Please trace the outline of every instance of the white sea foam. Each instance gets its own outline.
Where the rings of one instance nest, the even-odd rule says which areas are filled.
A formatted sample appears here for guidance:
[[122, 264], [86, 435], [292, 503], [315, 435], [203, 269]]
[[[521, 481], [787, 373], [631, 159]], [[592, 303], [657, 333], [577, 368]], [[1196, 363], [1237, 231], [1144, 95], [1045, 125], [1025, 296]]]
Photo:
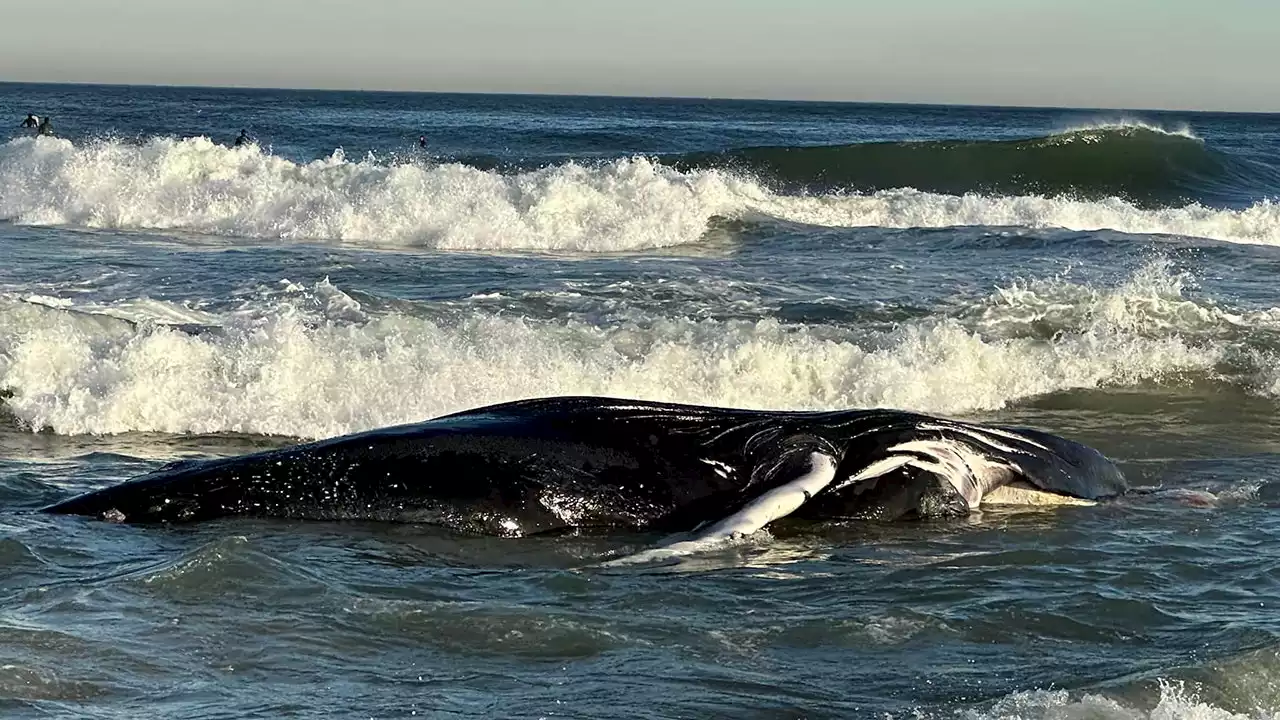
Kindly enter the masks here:
[[1118, 198], [1090, 201], [1034, 196], [1001, 197], [972, 194], [953, 196], [900, 188], [867, 195], [833, 195], [798, 198], [771, 197], [751, 209], [794, 222], [833, 227], [875, 226], [900, 228], [917, 227], [1000, 226], [1078, 230], [1112, 230], [1135, 234], [1177, 235], [1251, 244], [1280, 244], [1280, 204], [1264, 200], [1240, 210], [1215, 209], [1196, 204], [1176, 208], [1142, 209]]
[[[1017, 329], [1050, 296], [1088, 295], [1059, 282], [1008, 297], [1009, 290], [998, 291], [958, 317], [917, 320], [869, 340], [834, 327], [793, 325], [772, 321], [729, 321], [670, 318], [602, 327], [574, 319], [540, 320], [472, 311], [444, 320], [367, 312], [327, 281], [304, 291], [294, 284], [274, 302], [220, 317], [220, 326], [198, 331], [9, 299], [0, 301], [0, 387], [9, 389], [8, 410], [29, 426], [68, 434], [136, 431], [272, 433], [306, 437], [325, 437], [425, 418], [485, 404], [533, 396], [593, 394], [747, 407], [811, 409], [885, 406], [948, 414], [995, 409], [1028, 397], [1063, 390], [1152, 382], [1177, 382], [1184, 374], [1216, 376], [1224, 364], [1245, 362], [1234, 382], [1267, 385], [1277, 359], [1241, 355], [1239, 341], [1203, 332], [1198, 316], [1158, 309], [1187, 301], [1176, 295], [1159, 302], [1128, 302], [1156, 282], [1139, 277], [1125, 285], [1065, 303], [1085, 307], [1065, 314], [1050, 336]], [[1267, 320], [1262, 313], [1239, 317], [1242, 323]]]
[[1207, 298], [1191, 298], [1189, 288], [1195, 282], [1188, 274], [1176, 271], [1168, 258], [1156, 258], [1143, 265], [1119, 287], [1110, 288], [1072, 282], [1062, 277], [1039, 279], [998, 288], [984, 301], [967, 309], [978, 327], [990, 334], [1016, 336], [1094, 326], [1104, 326], [1151, 337], [1172, 334], [1187, 336], [1227, 336], [1258, 329], [1280, 331], [1280, 307], [1248, 312], [1226, 308]]
[[0, 146], [0, 217], [33, 224], [59, 224], [118, 229], [172, 229], [241, 237], [449, 248], [614, 251], [659, 247], [694, 242], [705, 232], [709, 218], [740, 208], [742, 192], [762, 192], [749, 182], [716, 172], [683, 174], [643, 159], [622, 160], [591, 169], [574, 163], [509, 176], [456, 164], [429, 166], [346, 161], [341, 152], [301, 166], [253, 147], [227, 148], [203, 138], [181, 140], [154, 138], [140, 145], [105, 140], [78, 147], [66, 140], [25, 137]]
[[1133, 117], [1123, 116], [1119, 117], [1102, 117], [1089, 121], [1072, 124], [1056, 132], [1055, 136], [1086, 133], [1091, 131], [1138, 130], [1144, 130], [1165, 135], [1181, 137], [1194, 140], [1200, 140], [1189, 125], [1184, 123], [1169, 127]]
[[1085, 230], [1108, 229], [1141, 234], [1171, 234], [1247, 243], [1280, 244], [1280, 206], [1266, 201], [1235, 211], [1196, 206], [1144, 210], [1121, 200], [1081, 201], [1033, 196], [940, 195], [907, 189], [801, 197], [774, 194], [752, 179], [717, 170], [680, 172], [644, 158], [622, 159], [591, 166], [572, 163], [516, 174], [501, 174], [457, 164], [426, 165], [349, 161], [340, 153], [302, 165], [265, 153], [256, 147], [226, 148], [205, 139], [154, 138], [138, 145], [109, 139], [78, 146], [58, 138], [19, 138], [0, 146], [0, 218], [22, 223], [134, 230], [169, 230], [270, 240], [311, 240], [369, 245], [597, 252], [635, 250], [696, 243], [714, 217], [766, 217], [824, 226], [942, 227], [976, 225]]
[[961, 716], [970, 720], [1273, 720], [1278, 716], [1273, 712], [1263, 711], [1247, 714], [1233, 712], [1204, 701], [1182, 683], [1164, 681], [1160, 683], [1160, 696], [1154, 707], [1141, 708], [1098, 694], [1087, 693], [1076, 697], [1066, 691], [1038, 691], [1017, 693], [1004, 698], [988, 709], [967, 711]]

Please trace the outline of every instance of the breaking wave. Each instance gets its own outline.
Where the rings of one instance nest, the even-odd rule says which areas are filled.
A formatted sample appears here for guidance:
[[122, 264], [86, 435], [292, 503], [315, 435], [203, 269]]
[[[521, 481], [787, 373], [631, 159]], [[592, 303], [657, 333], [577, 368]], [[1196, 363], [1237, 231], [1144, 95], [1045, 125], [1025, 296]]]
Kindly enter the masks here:
[[746, 407], [807, 409], [885, 406], [948, 414], [994, 410], [1029, 397], [1068, 390], [1209, 378], [1235, 383], [1260, 394], [1272, 393], [1277, 356], [1257, 337], [1280, 334], [1280, 311], [1237, 313], [1184, 297], [1181, 280], [1157, 263], [1118, 287], [1100, 288], [1050, 279], [1006, 287], [955, 312], [918, 319], [885, 331], [779, 322], [773, 319], [714, 320], [673, 317], [595, 324], [579, 318], [536, 319], [473, 309], [457, 314], [374, 312], [326, 281], [309, 287], [295, 286], [248, 311], [195, 319], [179, 311], [154, 313], [156, 320], [139, 320], [143, 307], [134, 303], [121, 312], [11, 297], [0, 301], [0, 381], [8, 411], [24, 426], [67, 434], [151, 431], [178, 433], [236, 432], [321, 437], [412, 421], [491, 403], [535, 396], [593, 394]]
[[1280, 175], [1274, 168], [1219, 151], [1187, 132], [1177, 133], [1135, 123], [1079, 128], [1043, 137], [1017, 140], [952, 140], [861, 143], [835, 146], [758, 147], [718, 152], [691, 153], [671, 159], [673, 166], [688, 171], [713, 168], [743, 171], [771, 181], [782, 188], [812, 192], [848, 191], [873, 192], [903, 187], [943, 194], [1024, 195], [1066, 196], [1087, 200], [1121, 198], [1145, 208], [1274, 196], [1280, 192]]
[[204, 139], [153, 138], [140, 144], [105, 139], [79, 146], [57, 138], [20, 138], [0, 146], [0, 217], [16, 223], [130, 230], [173, 231], [264, 240], [339, 242], [365, 246], [418, 247], [449, 249], [602, 252], [632, 251], [698, 243], [714, 218], [771, 219], [835, 227], [938, 227], [975, 225], [1171, 234], [1247, 243], [1280, 243], [1280, 206], [1264, 200], [1242, 209], [1217, 209], [1201, 204], [1148, 210], [1114, 196], [1093, 201], [1036, 195], [941, 194], [912, 189], [883, 190], [870, 194], [780, 195], [749, 176], [719, 169], [681, 171], [645, 158], [625, 158], [592, 165], [566, 164], [506, 174], [459, 164], [387, 164], [371, 159], [352, 162], [339, 153], [303, 165], [249, 147], [228, 148]]
[[[966, 720], [1236, 720], [1273, 720], [1276, 714], [1265, 711], [1252, 712], [1233, 712], [1201, 698], [1182, 683], [1165, 681], [1158, 685], [1159, 696], [1152, 707], [1142, 707], [1148, 703], [1134, 703], [1118, 700], [1101, 693], [1084, 693], [1076, 696], [1066, 691], [1036, 691], [1017, 693], [1004, 698], [989, 708], [948, 715]], [[924, 713], [921, 717], [933, 720], [933, 716]]]
[[1042, 690], [1013, 693], [985, 706], [941, 715], [917, 713], [923, 719], [960, 718], [967, 720], [1212, 720], [1273, 720], [1280, 716], [1280, 686], [1277, 682], [1280, 656], [1275, 647], [1265, 647], [1220, 660], [1168, 670], [1149, 677], [1123, 679], [1089, 691]]

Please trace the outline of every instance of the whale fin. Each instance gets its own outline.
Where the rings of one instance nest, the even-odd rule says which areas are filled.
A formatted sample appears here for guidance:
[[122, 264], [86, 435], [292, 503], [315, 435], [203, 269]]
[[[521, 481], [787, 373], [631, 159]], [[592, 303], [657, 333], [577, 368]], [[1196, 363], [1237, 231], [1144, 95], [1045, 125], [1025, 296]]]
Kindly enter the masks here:
[[770, 523], [792, 513], [835, 480], [837, 464], [831, 454], [815, 451], [810, 454], [807, 463], [797, 465], [797, 470], [804, 470], [799, 475], [778, 485], [756, 497], [732, 514], [697, 531], [696, 537], [609, 561], [605, 565], [622, 565], [653, 562], [703, 551], [758, 531]]

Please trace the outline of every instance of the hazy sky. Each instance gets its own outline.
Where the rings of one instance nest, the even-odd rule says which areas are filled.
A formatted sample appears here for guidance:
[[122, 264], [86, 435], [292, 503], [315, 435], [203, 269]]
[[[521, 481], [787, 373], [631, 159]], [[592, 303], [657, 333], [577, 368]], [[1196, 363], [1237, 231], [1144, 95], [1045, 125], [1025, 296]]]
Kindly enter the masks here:
[[464, 91], [706, 96], [1108, 107], [1280, 110], [1280, 0], [0, 0], [0, 80], [20, 80]]

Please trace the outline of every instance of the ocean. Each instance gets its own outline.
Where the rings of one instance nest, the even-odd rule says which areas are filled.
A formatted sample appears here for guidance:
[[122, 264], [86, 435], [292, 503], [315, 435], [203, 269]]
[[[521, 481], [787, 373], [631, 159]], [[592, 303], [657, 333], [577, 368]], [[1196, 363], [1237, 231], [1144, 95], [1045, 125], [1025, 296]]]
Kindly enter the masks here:
[[[818, 103], [1, 84], [0, 115], [13, 125], [0, 144], [0, 710], [8, 718], [370, 718], [435, 717], [1211, 720], [1280, 716], [1280, 116]], [[853, 523], [773, 532], [674, 566], [601, 569], [596, 560], [654, 545], [660, 537], [622, 534], [491, 539], [413, 525], [236, 520], [173, 528], [125, 526], [33, 512], [43, 505], [186, 458], [225, 456], [428, 418], [503, 400], [581, 393], [752, 408], [805, 409], [888, 407], [1041, 428], [1094, 446], [1116, 460], [1140, 494], [1095, 507], [986, 511], [955, 522]], [[16, 126], [29, 113], [51, 116], [56, 137], [33, 137]], [[257, 143], [229, 147], [243, 127]]]

